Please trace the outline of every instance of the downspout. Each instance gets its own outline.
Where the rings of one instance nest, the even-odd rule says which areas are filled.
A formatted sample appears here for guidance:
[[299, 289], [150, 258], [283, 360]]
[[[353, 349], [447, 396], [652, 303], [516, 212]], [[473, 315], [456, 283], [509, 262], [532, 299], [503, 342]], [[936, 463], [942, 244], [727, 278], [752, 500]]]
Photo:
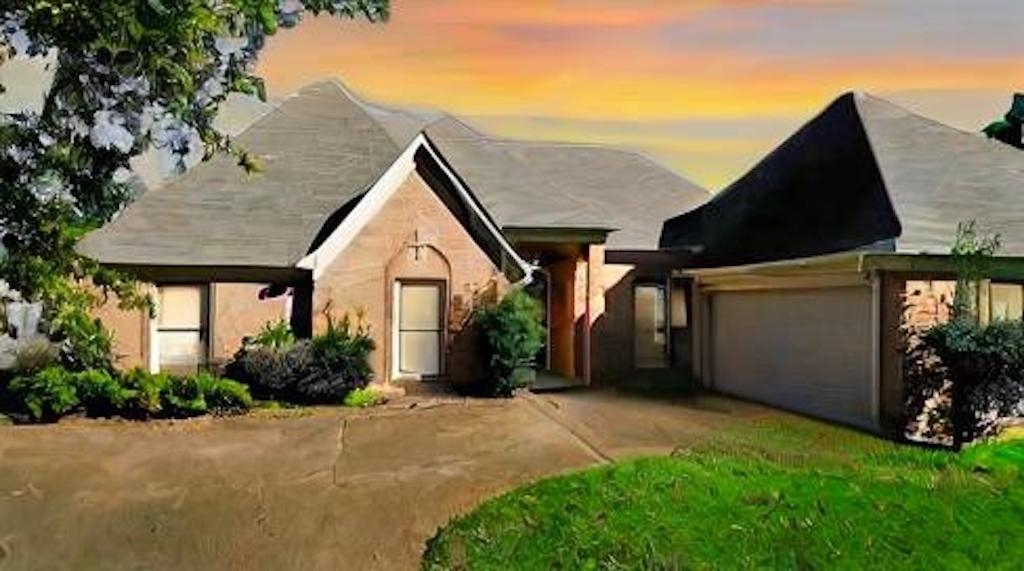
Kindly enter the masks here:
[[881, 430], [880, 413], [880, 404], [882, 368], [881, 362], [882, 340], [882, 297], [883, 291], [881, 275], [878, 270], [872, 270], [869, 275], [871, 287], [871, 372], [872, 376], [871, 385], [871, 419], [876, 430]]

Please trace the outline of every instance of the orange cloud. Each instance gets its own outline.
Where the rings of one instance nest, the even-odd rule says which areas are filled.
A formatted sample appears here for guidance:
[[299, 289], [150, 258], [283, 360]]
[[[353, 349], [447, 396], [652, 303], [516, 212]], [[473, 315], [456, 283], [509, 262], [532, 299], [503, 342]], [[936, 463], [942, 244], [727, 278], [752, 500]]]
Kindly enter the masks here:
[[[700, 26], [705, 14], [716, 14], [703, 32], [742, 36], [747, 26], [787, 25], [753, 20], [768, 6], [783, 7], [782, 14], [813, 10], [833, 18], [840, 26], [850, 2], [822, 0], [720, 0], [623, 2], [619, 1], [395, 0], [392, 20], [383, 26], [315, 18], [272, 39], [258, 70], [268, 81], [272, 95], [280, 96], [325, 76], [340, 77], [358, 93], [384, 103], [432, 107], [477, 118], [518, 116], [573, 120], [622, 120], [652, 123], [695, 119], [788, 118], [795, 126], [840, 93], [856, 88], [879, 93], [953, 90], [1012, 91], [1013, 78], [1024, 77], [1024, 57], [961, 54], [954, 45], [928, 53], [917, 50], [823, 52], [810, 45], [772, 51], [741, 43], [689, 41], [681, 44], [665, 38], [665, 27], [672, 22]], [[727, 144], [696, 139], [671, 142], [654, 138], [615, 141], [661, 154], [676, 164], [691, 162], [680, 157], [703, 156], [702, 164], [719, 164], [745, 157], [734, 171], [702, 174], [706, 181], [728, 179], [751, 155], [753, 146], [775, 142], [777, 132], [770, 137]], [[588, 133], [564, 131], [556, 138], [585, 137]], [[530, 133], [508, 128], [508, 134], [530, 137]]]

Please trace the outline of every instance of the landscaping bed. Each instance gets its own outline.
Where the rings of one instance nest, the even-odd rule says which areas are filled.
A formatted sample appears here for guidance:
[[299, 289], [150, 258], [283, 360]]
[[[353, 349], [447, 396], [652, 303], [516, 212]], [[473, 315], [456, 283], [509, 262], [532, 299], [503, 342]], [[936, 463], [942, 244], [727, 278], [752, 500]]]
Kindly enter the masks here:
[[811, 568], [1013, 568], [1024, 558], [1024, 439], [980, 444], [958, 454], [899, 445], [851, 431], [801, 419], [787, 420], [736, 428], [696, 448], [681, 450], [671, 457], [641, 459], [542, 481], [494, 499], [446, 526], [428, 544], [423, 563], [424, 569], [458, 569]]

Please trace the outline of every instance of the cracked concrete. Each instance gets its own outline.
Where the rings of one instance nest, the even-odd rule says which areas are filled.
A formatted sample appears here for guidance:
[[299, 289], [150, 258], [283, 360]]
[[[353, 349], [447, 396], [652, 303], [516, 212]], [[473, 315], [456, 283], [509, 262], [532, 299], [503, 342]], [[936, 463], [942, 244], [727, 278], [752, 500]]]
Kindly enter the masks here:
[[491, 496], [548, 475], [638, 453], [665, 453], [677, 444], [763, 409], [720, 400], [699, 406], [630, 399], [607, 393], [582, 392], [498, 401], [438, 400], [423, 406], [359, 410], [328, 408], [278, 418], [263, 412], [236, 418], [144, 423], [78, 420], [51, 426], [0, 426], [0, 570], [21, 569], [416, 569], [425, 542], [439, 526]]

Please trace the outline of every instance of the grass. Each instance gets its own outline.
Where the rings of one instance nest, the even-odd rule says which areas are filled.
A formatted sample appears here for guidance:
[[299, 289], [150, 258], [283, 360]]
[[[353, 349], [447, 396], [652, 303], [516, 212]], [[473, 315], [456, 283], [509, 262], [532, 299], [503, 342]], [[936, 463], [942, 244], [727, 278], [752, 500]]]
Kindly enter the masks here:
[[634, 569], [770, 568], [915, 569], [1017, 568], [1024, 559], [1024, 440], [982, 444], [960, 454], [901, 446], [851, 431], [801, 419], [784, 419], [737, 428], [671, 457], [639, 459], [542, 481], [491, 500], [440, 530], [427, 546], [422, 567], [429, 569]]

